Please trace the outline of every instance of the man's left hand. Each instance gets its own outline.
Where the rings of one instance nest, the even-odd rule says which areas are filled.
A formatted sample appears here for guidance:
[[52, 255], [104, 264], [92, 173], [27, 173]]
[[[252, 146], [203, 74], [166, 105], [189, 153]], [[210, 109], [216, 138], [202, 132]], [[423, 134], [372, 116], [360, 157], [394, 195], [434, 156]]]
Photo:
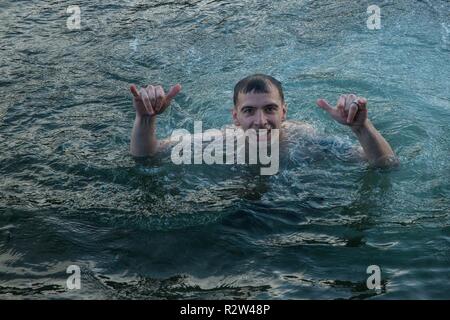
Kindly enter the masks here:
[[362, 127], [366, 124], [368, 118], [367, 103], [367, 99], [362, 97], [358, 97], [352, 93], [347, 95], [341, 95], [337, 102], [337, 104], [335, 108], [330, 105], [325, 99], [318, 99], [316, 103], [319, 107], [328, 112], [333, 119], [341, 124], [350, 126], [352, 130], [356, 130]]

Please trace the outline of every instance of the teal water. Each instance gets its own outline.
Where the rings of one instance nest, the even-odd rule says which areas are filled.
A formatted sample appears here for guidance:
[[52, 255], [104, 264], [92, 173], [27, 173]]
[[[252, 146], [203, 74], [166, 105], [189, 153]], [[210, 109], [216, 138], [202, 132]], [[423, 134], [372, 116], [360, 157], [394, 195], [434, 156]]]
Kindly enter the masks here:
[[[381, 30], [369, 30], [366, 25], [368, 2], [340, 1], [193, 1], [77, 1], [81, 9], [81, 31], [69, 31], [66, 26], [68, 4], [60, 1], [6, 1], [0, 3], [0, 298], [7, 299], [109, 298], [113, 299], [220, 298], [269, 299], [414, 299], [450, 299], [449, 123], [450, 119], [450, 3], [446, 1], [376, 1], [381, 9]], [[350, 131], [329, 119], [314, 103], [320, 96], [334, 102], [340, 94], [354, 92], [369, 99], [369, 116], [397, 153], [402, 166], [389, 170], [376, 170], [360, 162], [348, 161], [324, 149], [323, 156], [312, 157], [301, 139], [292, 144], [278, 175], [264, 178], [246, 169], [221, 166], [175, 166], [167, 159], [138, 164], [127, 154], [134, 113], [128, 88], [130, 84], [162, 83], [165, 87], [180, 82], [184, 89], [158, 123], [161, 138], [178, 128], [192, 130], [194, 121], [202, 119], [204, 128], [221, 127], [231, 121], [232, 88], [239, 79], [254, 72], [264, 72], [282, 80], [289, 109], [288, 118], [309, 122], [320, 132], [344, 143], [357, 143]], [[66, 289], [66, 268], [73, 264], [81, 267], [81, 290]], [[366, 286], [368, 265], [381, 267], [382, 290], [369, 290]]]

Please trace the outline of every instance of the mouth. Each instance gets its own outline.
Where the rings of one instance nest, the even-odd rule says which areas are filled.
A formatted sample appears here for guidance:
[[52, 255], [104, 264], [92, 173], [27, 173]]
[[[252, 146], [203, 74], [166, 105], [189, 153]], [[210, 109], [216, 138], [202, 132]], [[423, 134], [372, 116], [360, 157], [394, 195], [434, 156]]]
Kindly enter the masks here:
[[[271, 130], [270, 128], [268, 129], [261, 129], [257, 131], [257, 135], [258, 141], [266, 141], [270, 140], [271, 136]], [[265, 131], [262, 131], [263, 130]]]

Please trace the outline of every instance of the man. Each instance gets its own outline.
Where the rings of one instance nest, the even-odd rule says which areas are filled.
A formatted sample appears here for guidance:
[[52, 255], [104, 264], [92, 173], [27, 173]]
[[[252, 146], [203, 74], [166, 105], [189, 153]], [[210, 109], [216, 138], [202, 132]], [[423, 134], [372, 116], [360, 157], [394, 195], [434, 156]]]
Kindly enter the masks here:
[[[271, 129], [280, 129], [280, 139], [289, 132], [288, 128], [294, 127], [298, 130], [313, 130], [311, 126], [305, 124], [292, 126], [293, 122], [286, 120], [287, 109], [281, 83], [271, 76], [260, 74], [254, 74], [239, 81], [234, 88], [234, 107], [232, 111], [232, 116], [235, 126], [244, 130], [253, 129], [257, 130], [266, 129], [267, 134], [265, 138], [269, 137]], [[332, 107], [325, 99], [317, 99], [317, 105], [328, 113], [338, 123], [348, 126], [356, 136], [362, 147], [364, 155], [371, 165], [383, 167], [398, 163], [395, 155], [389, 144], [377, 130], [368, 118], [367, 99], [351, 94], [339, 96], [336, 107]], [[158, 142], [156, 135], [156, 117], [163, 112], [169, 106], [171, 101], [181, 90], [181, 86], [177, 84], [166, 94], [161, 86], [148, 86], [139, 90], [133, 84], [130, 88], [133, 95], [133, 102], [136, 112], [136, 116], [131, 137], [131, 154], [138, 157], [155, 155], [167, 142]]]

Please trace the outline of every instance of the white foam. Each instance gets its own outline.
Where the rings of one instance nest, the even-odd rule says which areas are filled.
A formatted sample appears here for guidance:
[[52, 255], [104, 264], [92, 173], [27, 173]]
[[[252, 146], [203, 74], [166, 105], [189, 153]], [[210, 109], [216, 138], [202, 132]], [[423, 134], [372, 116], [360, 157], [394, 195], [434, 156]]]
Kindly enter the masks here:
[[135, 40], [130, 41], [130, 44], [129, 45], [131, 49], [135, 52], [136, 52], [139, 45], [139, 41], [138, 38], [133, 39]]
[[442, 34], [441, 38], [445, 49], [446, 48], [447, 48], [449, 40], [450, 30], [450, 26], [445, 24], [446, 23], [441, 23], [442, 29]]

